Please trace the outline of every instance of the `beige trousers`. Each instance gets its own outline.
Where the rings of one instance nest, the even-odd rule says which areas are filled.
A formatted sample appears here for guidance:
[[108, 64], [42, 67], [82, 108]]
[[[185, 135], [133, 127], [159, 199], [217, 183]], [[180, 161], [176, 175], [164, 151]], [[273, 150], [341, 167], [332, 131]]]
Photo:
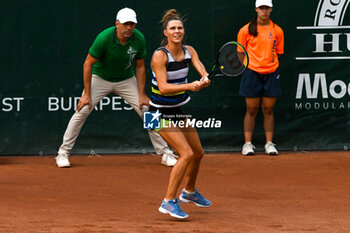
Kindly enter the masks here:
[[[140, 117], [142, 118], [142, 113], [139, 109], [139, 92], [136, 78], [135, 76], [129, 79], [123, 81], [117, 82], [110, 82], [103, 79], [95, 75], [92, 75], [91, 88], [92, 110], [96, 106], [101, 99], [110, 93], [114, 93], [121, 97], [129, 104], [130, 104]], [[70, 120], [64, 135], [63, 138], [63, 143], [59, 148], [70, 152], [73, 147], [80, 132], [82, 127], [90, 113], [88, 105], [85, 105], [79, 112], [75, 112]], [[157, 155], [161, 155], [167, 152], [168, 146], [158, 133], [154, 131], [148, 130], [148, 133], [152, 143]]]

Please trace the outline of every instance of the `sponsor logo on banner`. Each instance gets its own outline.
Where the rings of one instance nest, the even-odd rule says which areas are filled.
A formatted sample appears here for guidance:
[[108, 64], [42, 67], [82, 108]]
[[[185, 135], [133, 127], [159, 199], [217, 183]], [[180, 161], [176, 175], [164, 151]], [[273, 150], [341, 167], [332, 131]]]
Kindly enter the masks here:
[[[350, 27], [349, 22], [344, 22], [344, 17], [347, 11], [350, 0], [319, 0], [318, 6], [316, 12], [313, 26], [298, 26], [297, 29], [299, 34], [307, 41], [313, 41], [314, 45], [313, 49], [308, 50], [303, 47], [298, 53], [295, 59], [299, 62], [316, 64], [320, 63], [320, 72], [313, 71], [308, 73], [307, 72], [299, 73], [297, 84], [295, 110], [315, 110], [350, 109], [350, 102], [348, 101], [350, 94], [350, 88], [349, 77], [340, 76], [334, 71], [347, 69], [349, 68], [344, 66], [344, 61], [350, 61]], [[330, 61], [329, 67], [324, 67], [324, 61]], [[343, 75], [344, 71], [339, 74]]]

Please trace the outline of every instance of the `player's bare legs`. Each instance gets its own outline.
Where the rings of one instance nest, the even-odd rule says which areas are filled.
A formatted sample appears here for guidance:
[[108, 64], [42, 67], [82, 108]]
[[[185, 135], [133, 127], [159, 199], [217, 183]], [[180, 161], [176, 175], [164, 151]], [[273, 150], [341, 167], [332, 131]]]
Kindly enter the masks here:
[[245, 98], [246, 102], [246, 113], [244, 119], [244, 133], [245, 143], [250, 142], [252, 141], [252, 137], [255, 126], [255, 122], [258, 111], [260, 104], [260, 97], [254, 98], [249, 98], [247, 97]]
[[[200, 207], [209, 207], [212, 203], [202, 196], [197, 189], [195, 185], [200, 165], [201, 160], [204, 156], [204, 152], [201, 145], [199, 137], [195, 129], [191, 127], [180, 129], [178, 128], [164, 129], [160, 131], [160, 135], [174, 148], [179, 152], [179, 158], [170, 175], [169, 183], [165, 199], [167, 201], [174, 200], [179, 186], [183, 178], [185, 178], [185, 187], [182, 191], [179, 199], [186, 203], [193, 203]], [[160, 210], [163, 214], [164, 213], [161, 205]]]
[[181, 129], [177, 127], [173, 128], [169, 128], [163, 129], [158, 132], [162, 137], [170, 146], [176, 150], [179, 155], [178, 161], [173, 168], [170, 174], [169, 182], [165, 198], [168, 200], [175, 199], [178, 188], [183, 178], [190, 163], [194, 156], [192, 149], [187, 140]]
[[194, 128], [190, 127], [189, 128], [183, 129], [182, 130], [182, 131], [188, 142], [193, 152], [193, 157], [190, 163], [187, 168], [185, 176], [185, 189], [190, 192], [194, 192], [195, 190], [195, 185], [200, 165], [201, 160], [204, 156], [204, 152], [197, 132]]
[[274, 114], [273, 110], [276, 102], [277, 97], [263, 97], [262, 100], [262, 110], [264, 118], [264, 125], [266, 140], [265, 149], [265, 153], [269, 155], [278, 155], [278, 152], [275, 146], [277, 146], [271, 141], [273, 140], [274, 120]]
[[276, 97], [263, 97], [262, 100], [262, 110], [264, 118], [264, 126], [266, 139], [266, 143], [271, 142], [272, 142], [273, 137], [274, 123], [274, 114], [273, 110], [276, 102]]

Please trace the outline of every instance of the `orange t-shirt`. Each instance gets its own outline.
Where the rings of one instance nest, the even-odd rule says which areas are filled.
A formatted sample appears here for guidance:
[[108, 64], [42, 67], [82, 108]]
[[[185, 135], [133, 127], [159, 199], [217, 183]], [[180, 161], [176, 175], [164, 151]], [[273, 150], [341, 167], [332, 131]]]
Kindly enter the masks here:
[[255, 37], [249, 34], [248, 24], [241, 28], [238, 34], [237, 40], [247, 51], [249, 59], [249, 63], [248, 68], [262, 74], [266, 74], [274, 72], [279, 66], [278, 55], [284, 53], [284, 34], [282, 29], [271, 21], [268, 26], [257, 26], [258, 35]]

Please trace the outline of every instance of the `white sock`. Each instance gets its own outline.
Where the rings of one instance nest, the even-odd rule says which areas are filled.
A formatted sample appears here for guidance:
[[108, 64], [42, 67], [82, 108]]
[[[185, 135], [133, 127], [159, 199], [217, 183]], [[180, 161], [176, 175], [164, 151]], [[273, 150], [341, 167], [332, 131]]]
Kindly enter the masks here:
[[185, 189], [182, 190], [187, 194], [195, 194], [195, 192], [190, 192]]

